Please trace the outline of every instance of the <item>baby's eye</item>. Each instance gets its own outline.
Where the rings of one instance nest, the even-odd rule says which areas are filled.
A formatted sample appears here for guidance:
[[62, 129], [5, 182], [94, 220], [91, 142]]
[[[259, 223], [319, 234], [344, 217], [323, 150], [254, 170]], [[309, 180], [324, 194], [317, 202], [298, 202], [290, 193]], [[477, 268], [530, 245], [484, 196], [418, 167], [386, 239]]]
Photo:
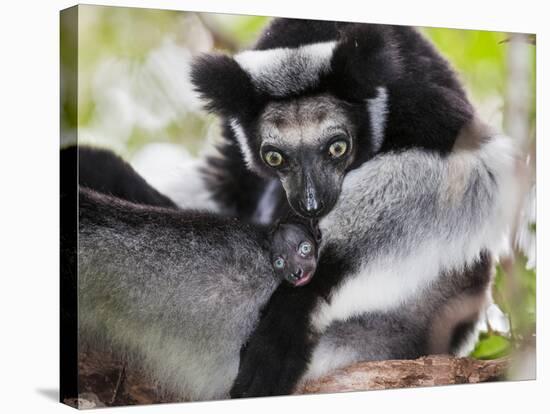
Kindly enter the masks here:
[[306, 256], [310, 254], [312, 250], [312, 246], [311, 243], [307, 242], [302, 242], [299, 247], [299, 252], [302, 256]]
[[278, 257], [273, 263], [274, 267], [278, 269], [282, 269], [284, 267], [285, 263], [284, 259], [280, 257]]

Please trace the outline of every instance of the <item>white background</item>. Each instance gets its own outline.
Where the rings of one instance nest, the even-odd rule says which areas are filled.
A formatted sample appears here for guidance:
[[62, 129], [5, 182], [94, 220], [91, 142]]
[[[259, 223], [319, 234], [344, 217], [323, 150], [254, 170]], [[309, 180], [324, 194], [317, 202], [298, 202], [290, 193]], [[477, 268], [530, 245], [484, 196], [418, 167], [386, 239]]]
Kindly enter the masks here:
[[[2, 2], [0, 29], [0, 139], [2, 143], [0, 155], [1, 198], [0, 231], [0, 305], [1, 309], [0, 340], [0, 412], [67, 412], [72, 409], [56, 402], [58, 385], [58, 286], [59, 254], [58, 245], [59, 63], [59, 10], [74, 5], [71, 1], [54, 0], [18, 1]], [[550, 114], [543, 107], [550, 89], [545, 73], [548, 69], [548, 11], [544, 10], [545, 1], [522, 0], [513, 2], [480, 0], [441, 1], [339, 0], [321, 4], [317, 1], [259, 0], [196, 1], [176, 0], [120, 1], [100, 1], [100, 4], [150, 7], [185, 10], [328, 19], [537, 33], [538, 119], [538, 223], [538, 381], [518, 383], [504, 383], [355, 393], [349, 394], [279, 398], [108, 409], [100, 412], [187, 412], [192, 413], [223, 412], [340, 412], [347, 409], [370, 412], [441, 412], [527, 413], [550, 412], [549, 358], [543, 353], [549, 349], [546, 337], [549, 318], [543, 318], [545, 302], [550, 296], [545, 282], [548, 226], [546, 218], [549, 214], [547, 183], [544, 178], [548, 171], [543, 124]]]

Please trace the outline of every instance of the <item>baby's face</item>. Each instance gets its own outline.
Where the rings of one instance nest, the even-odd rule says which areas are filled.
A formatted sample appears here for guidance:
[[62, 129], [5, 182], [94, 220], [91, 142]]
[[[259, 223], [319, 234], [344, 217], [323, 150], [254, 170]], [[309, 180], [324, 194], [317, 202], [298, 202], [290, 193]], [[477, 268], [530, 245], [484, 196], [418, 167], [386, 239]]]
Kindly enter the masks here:
[[314, 275], [317, 263], [317, 253], [316, 244], [312, 235], [303, 227], [299, 225], [289, 224], [285, 224], [278, 227], [273, 235], [271, 249], [271, 253], [272, 265], [276, 273], [293, 285], [296, 286], [302, 286], [308, 283]]

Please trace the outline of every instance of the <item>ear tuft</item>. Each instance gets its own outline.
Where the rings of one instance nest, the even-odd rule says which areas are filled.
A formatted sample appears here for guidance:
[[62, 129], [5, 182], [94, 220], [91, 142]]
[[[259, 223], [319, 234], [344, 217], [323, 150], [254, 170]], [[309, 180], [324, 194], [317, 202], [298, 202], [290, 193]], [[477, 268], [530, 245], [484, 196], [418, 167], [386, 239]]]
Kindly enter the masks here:
[[196, 58], [192, 65], [191, 74], [191, 80], [195, 87], [195, 89], [206, 102], [205, 106], [207, 110], [229, 117], [243, 115], [248, 111], [255, 107], [256, 94], [250, 78], [247, 74], [232, 57], [220, 54], [205, 54]]

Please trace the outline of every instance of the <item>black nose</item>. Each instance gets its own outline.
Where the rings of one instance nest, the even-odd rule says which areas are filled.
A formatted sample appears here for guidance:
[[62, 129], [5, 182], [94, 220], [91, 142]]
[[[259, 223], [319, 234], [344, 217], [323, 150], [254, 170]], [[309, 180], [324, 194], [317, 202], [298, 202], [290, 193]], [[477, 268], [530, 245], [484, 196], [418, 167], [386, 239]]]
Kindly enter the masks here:
[[324, 205], [322, 201], [318, 201], [314, 203], [304, 203], [303, 201], [299, 201], [299, 205], [302, 212], [305, 216], [310, 217], [316, 217], [323, 211]]

